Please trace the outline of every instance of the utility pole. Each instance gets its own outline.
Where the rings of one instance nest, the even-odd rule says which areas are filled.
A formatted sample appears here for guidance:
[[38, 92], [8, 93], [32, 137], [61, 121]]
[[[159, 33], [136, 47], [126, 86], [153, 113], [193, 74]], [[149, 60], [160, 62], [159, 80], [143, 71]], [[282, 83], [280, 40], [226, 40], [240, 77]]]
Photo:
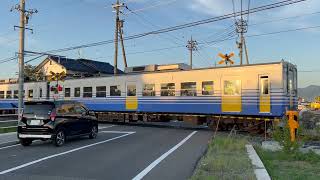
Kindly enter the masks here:
[[[247, 33], [248, 29], [248, 24], [247, 20], [244, 20], [243, 17], [242, 13], [243, 11], [242, 4], [242, 0], [241, 1], [241, 15], [240, 19], [236, 20], [235, 19], [236, 31], [239, 34], [240, 38], [240, 42], [236, 41], [239, 50], [240, 64], [241, 65], [243, 65], [243, 50], [245, 50], [246, 59], [246, 63], [249, 64], [249, 62], [247, 46], [246, 46], [244, 34]], [[248, 10], [249, 12], [249, 9]]]
[[191, 40], [189, 40], [187, 46], [186, 46], [188, 49], [190, 53], [190, 66], [192, 70], [193, 67], [193, 51], [197, 51], [197, 45], [198, 45], [197, 41], [193, 40], [191, 35]]
[[115, 31], [115, 45], [114, 62], [114, 75], [118, 74], [117, 73], [118, 65], [118, 48], [119, 34], [120, 36], [121, 42], [123, 54], [125, 65], [126, 67], [126, 58], [124, 48], [122, 31], [123, 25], [124, 20], [120, 20], [120, 13], [122, 13], [120, 10], [121, 8], [126, 7], [124, 3], [120, 3], [119, 0], [118, 0], [115, 2], [117, 3], [112, 5], [112, 8], [115, 9], [116, 14]]
[[18, 105], [18, 109], [19, 117], [22, 112], [23, 106], [24, 86], [24, 56], [25, 36], [25, 30], [31, 30], [33, 33], [33, 30], [29, 28], [26, 28], [27, 23], [28, 25], [29, 18], [30, 18], [32, 14], [37, 13], [38, 11], [34, 9], [26, 10], [25, 7], [25, 0], [20, 0], [20, 4], [15, 5], [11, 10], [12, 12], [14, 9], [20, 12], [20, 25], [18, 26], [14, 26], [14, 30], [15, 28], [19, 28], [20, 30], [20, 40], [18, 56], [19, 60], [19, 92], [18, 99], [19, 97]]
[[124, 20], [121, 20], [119, 24], [120, 28], [120, 38], [122, 49], [122, 51], [124, 63], [125, 68], [127, 67], [127, 63], [125, 49], [124, 45], [123, 32], [123, 28]]
[[240, 63], [241, 66], [243, 63], [243, 51], [245, 50], [246, 59], [246, 63], [249, 64], [248, 53], [245, 41], [244, 33], [247, 33], [248, 27], [247, 21], [242, 18], [236, 21], [236, 30], [240, 37], [240, 42], [237, 42], [238, 47], [239, 51]]

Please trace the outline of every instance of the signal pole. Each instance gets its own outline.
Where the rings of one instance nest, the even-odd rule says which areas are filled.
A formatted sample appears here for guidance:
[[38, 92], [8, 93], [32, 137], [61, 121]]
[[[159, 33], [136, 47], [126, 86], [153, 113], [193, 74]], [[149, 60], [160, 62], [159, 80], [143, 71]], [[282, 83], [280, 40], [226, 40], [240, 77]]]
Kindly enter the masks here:
[[115, 9], [116, 13], [115, 31], [115, 44], [114, 61], [114, 75], [118, 74], [117, 73], [118, 65], [118, 48], [119, 36], [120, 34], [120, 38], [122, 47], [124, 62], [126, 68], [127, 66], [125, 52], [123, 40], [123, 36], [122, 32], [123, 24], [124, 21], [119, 19], [121, 18], [119, 17], [121, 12], [120, 9], [124, 7], [126, 7], [124, 3], [120, 3], [119, 0], [117, 0], [116, 3], [117, 4], [112, 5], [112, 8]]
[[33, 33], [33, 30], [29, 28], [26, 28], [27, 23], [28, 25], [29, 18], [30, 18], [32, 14], [37, 13], [38, 11], [34, 9], [26, 10], [25, 7], [25, 0], [20, 0], [20, 4], [15, 5], [11, 10], [12, 12], [14, 9], [20, 12], [20, 25], [18, 26], [14, 26], [14, 30], [15, 28], [19, 28], [20, 30], [20, 39], [18, 56], [19, 60], [19, 87], [19, 92], [18, 99], [19, 97], [18, 104], [18, 110], [19, 116], [22, 112], [23, 106], [24, 86], [24, 56], [25, 36], [25, 30], [31, 30]]
[[193, 51], [197, 51], [197, 45], [198, 45], [197, 41], [193, 40], [191, 35], [191, 40], [189, 40], [187, 46], [186, 46], [190, 52], [190, 66], [192, 70], [193, 67]]

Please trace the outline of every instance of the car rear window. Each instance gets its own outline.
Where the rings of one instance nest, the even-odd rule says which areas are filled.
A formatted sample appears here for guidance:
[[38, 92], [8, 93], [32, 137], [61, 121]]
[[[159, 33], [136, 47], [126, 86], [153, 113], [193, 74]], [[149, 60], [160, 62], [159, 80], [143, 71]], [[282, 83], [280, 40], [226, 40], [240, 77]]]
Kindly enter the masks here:
[[54, 107], [54, 105], [48, 104], [28, 104], [30, 105], [25, 105], [24, 108], [24, 114], [50, 114], [52, 110]]

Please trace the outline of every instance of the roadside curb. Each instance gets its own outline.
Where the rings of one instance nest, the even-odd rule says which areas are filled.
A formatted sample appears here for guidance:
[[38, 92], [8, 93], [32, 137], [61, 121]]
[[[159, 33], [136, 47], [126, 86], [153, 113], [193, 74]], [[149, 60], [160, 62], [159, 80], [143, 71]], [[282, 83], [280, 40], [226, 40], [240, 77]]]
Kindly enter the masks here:
[[256, 176], [257, 180], [271, 180], [271, 179], [263, 163], [258, 155], [252, 145], [248, 144], [249, 145], [246, 145], [247, 152], [251, 161], [251, 162], [254, 167], [254, 172]]

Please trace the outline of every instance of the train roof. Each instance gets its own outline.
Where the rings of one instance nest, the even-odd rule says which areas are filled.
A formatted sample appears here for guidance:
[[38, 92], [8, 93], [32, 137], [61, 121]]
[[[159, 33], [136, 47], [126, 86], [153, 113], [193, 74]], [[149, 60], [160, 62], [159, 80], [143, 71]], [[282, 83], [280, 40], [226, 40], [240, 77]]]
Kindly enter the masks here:
[[[282, 60], [281, 61], [264, 63], [251, 64], [239, 65], [228, 66], [210, 67], [198, 68], [182, 70], [171, 70], [155, 71], [137, 72], [128, 73], [120, 74], [115, 75], [118, 77], [130, 75], [129, 76], [133, 75], [146, 74], [167, 73], [170, 72], [184, 72], [201, 70], [212, 69], [223, 69], [244, 67], [257, 66], [269, 65], [278, 64], [290, 64], [294, 66], [296, 66], [289, 62]], [[73, 80], [86, 79], [99, 78], [110, 77], [114, 77], [114, 75], [112, 74], [105, 74], [105, 75], [93, 77], [86, 77], [82, 78], [66, 79], [69, 80]], [[33, 82], [27, 82], [30, 83], [35, 83]]]

